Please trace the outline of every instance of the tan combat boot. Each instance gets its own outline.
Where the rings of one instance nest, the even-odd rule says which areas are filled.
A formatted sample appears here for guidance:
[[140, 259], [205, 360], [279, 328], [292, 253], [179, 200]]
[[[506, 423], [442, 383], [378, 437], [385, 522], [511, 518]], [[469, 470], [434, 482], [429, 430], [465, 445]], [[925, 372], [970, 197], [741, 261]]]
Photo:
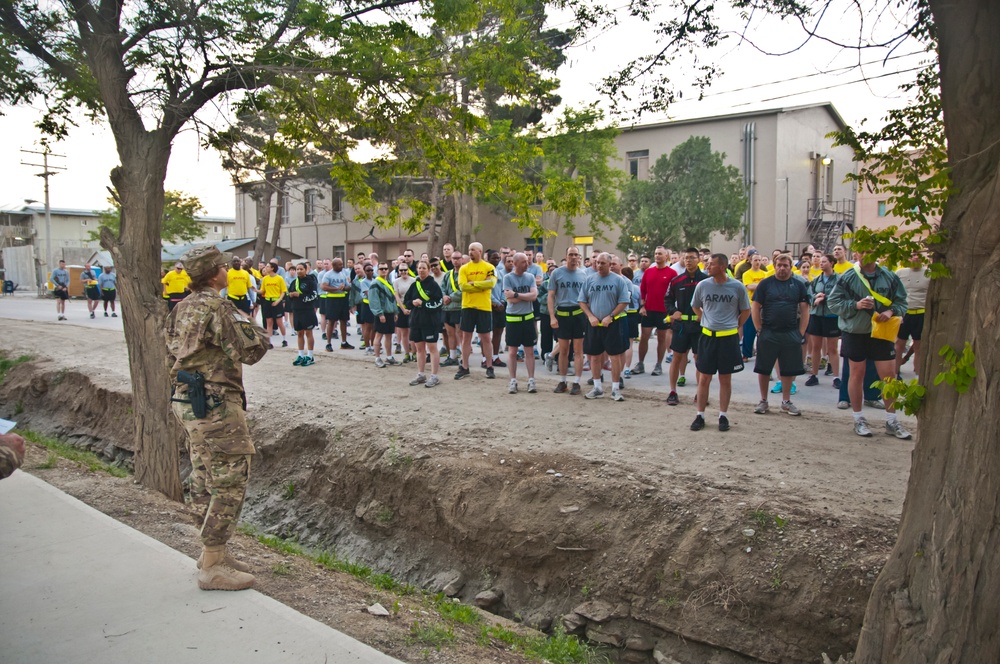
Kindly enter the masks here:
[[225, 564], [226, 550], [225, 544], [220, 546], [204, 547], [202, 558], [202, 567], [198, 574], [198, 586], [203, 590], [227, 590], [232, 591], [248, 589], [253, 586], [255, 579], [253, 575], [235, 570]]
[[[225, 555], [224, 564], [239, 572], [251, 572], [251, 567], [247, 564], [234, 558], [227, 548]], [[197, 561], [196, 565], [199, 570], [203, 568], [204, 549]]]

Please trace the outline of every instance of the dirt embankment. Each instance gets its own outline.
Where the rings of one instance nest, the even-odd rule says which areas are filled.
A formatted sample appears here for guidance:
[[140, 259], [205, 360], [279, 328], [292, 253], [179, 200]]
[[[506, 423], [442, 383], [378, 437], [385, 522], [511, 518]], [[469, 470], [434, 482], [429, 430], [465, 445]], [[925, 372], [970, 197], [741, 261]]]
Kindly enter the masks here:
[[[624, 661], [651, 662], [653, 648], [682, 662], [815, 662], [823, 651], [835, 656], [853, 650], [871, 586], [891, 547], [897, 519], [862, 507], [848, 513], [815, 504], [838, 487], [824, 487], [822, 478], [842, 472], [821, 459], [814, 496], [766, 489], [757, 474], [737, 473], [724, 463], [716, 473], [679, 472], [669, 464], [601, 452], [600, 444], [614, 444], [620, 412], [602, 408], [604, 442], [575, 452], [568, 445], [548, 444], [516, 422], [529, 421], [507, 401], [488, 402], [489, 417], [470, 422], [449, 414], [483, 403], [483, 391], [499, 381], [466, 384], [461, 391], [402, 390], [373, 382], [371, 366], [344, 360], [331, 383], [288, 383], [279, 369], [251, 390], [251, 421], [260, 452], [255, 461], [245, 518], [273, 533], [326, 547], [407, 581], [474, 601], [477, 595], [496, 613], [547, 629], [560, 624], [595, 641], [619, 647]], [[131, 426], [130, 399], [118, 381], [91, 377], [53, 361], [37, 361], [14, 368], [0, 389], [0, 413], [32, 429], [58, 436], [120, 460], [128, 458]], [[575, 415], [542, 412], [536, 414], [551, 424], [544, 432], [559, 441], [600, 430], [602, 423]], [[561, 418], [572, 417], [572, 430]]]

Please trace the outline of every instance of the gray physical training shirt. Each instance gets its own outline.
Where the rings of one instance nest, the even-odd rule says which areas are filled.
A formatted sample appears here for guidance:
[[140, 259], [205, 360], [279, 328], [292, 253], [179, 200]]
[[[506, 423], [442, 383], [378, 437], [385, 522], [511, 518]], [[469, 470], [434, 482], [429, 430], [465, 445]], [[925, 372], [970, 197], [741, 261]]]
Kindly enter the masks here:
[[70, 280], [70, 273], [65, 269], [57, 268], [51, 271], [51, 280], [54, 285], [68, 288]]
[[596, 272], [588, 278], [580, 297], [580, 301], [588, 304], [592, 314], [600, 320], [609, 315], [621, 302], [627, 305], [631, 302], [632, 290], [628, 281], [619, 275], [610, 272], [605, 278]]
[[739, 324], [739, 316], [741, 312], [750, 309], [750, 302], [746, 288], [742, 283], [730, 277], [722, 284], [717, 284], [714, 278], [705, 279], [698, 283], [693, 294], [691, 303], [692, 307], [702, 309], [701, 326], [709, 330], [722, 331], [736, 329]]
[[[350, 276], [350, 271], [343, 269], [339, 272], [332, 270], [324, 272], [320, 282], [321, 286], [325, 284], [331, 287], [344, 286], [343, 290], [337, 292], [346, 294], [349, 290]], [[321, 294], [326, 295], [330, 295], [331, 291], [326, 291], [321, 288]]]
[[[529, 293], [532, 289], [536, 287], [534, 275], [527, 271], [519, 276], [514, 272], [509, 273], [504, 276], [503, 285], [504, 290], [509, 289], [521, 294]], [[507, 301], [506, 308], [506, 313], [510, 315], [525, 315], [533, 312], [533, 302], [518, 300], [516, 301]]]
[[584, 268], [580, 267], [572, 271], [565, 267], [558, 267], [551, 275], [549, 281], [549, 291], [555, 293], [555, 307], [576, 307], [581, 300], [581, 293], [586, 281], [586, 275]]

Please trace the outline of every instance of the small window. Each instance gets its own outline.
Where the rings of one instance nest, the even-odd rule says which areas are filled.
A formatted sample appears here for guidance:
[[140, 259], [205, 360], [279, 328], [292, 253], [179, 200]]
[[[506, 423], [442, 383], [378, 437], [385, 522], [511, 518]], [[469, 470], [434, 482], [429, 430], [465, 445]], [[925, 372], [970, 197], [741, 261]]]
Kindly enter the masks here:
[[589, 177], [584, 178], [585, 196], [585, 201], [589, 203], [593, 198], [593, 180]]
[[290, 200], [289, 193], [285, 192], [282, 198], [282, 203], [280, 212], [282, 225], [286, 225], [289, 223], [290, 215]]
[[338, 219], [342, 218], [342, 193], [336, 190], [332, 192], [330, 205], [332, 218], [334, 219]]
[[81, 220], [81, 224], [83, 227], [87, 227], [89, 223], [89, 220], [83, 219], [85, 220]]
[[524, 247], [536, 253], [542, 250], [542, 240], [538, 238], [525, 238], [525, 242]]
[[644, 180], [648, 179], [649, 161], [649, 150], [629, 151], [626, 155], [627, 168], [629, 175], [632, 179]]
[[333, 245], [332, 250], [331, 256], [334, 258], [341, 258], [342, 260], [346, 259], [346, 249], [345, 245]]
[[317, 189], [307, 189], [305, 192], [305, 201], [304, 199], [305, 210], [304, 215], [306, 223], [312, 223], [316, 221]]
[[878, 217], [885, 217], [887, 213], [886, 201], [878, 201]]
[[220, 226], [216, 225], [214, 226], [213, 227], [213, 233], [217, 233], [216, 234], [220, 233]]

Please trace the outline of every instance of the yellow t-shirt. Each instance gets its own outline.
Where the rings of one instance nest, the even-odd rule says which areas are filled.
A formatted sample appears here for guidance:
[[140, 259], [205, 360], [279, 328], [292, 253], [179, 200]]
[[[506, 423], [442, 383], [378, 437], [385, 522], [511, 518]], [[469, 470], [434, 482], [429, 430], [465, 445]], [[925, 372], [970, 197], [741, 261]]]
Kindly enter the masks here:
[[[743, 273], [742, 278], [744, 285], [757, 284], [769, 275], [765, 270], [757, 270], [749, 269]], [[749, 291], [749, 296], [752, 301], [753, 299], [753, 291]]]
[[256, 279], [257, 279], [258, 283], [263, 279], [263, 277], [261, 273], [258, 269], [254, 268], [251, 268], [250, 272], [251, 272]]
[[228, 271], [228, 281], [227, 292], [230, 297], [239, 298], [246, 296], [250, 287], [250, 273], [242, 269], [238, 270], [230, 268]]
[[849, 270], [853, 269], [854, 265], [850, 261], [846, 261], [843, 263], [834, 263], [834, 270], [836, 274], [842, 274]]
[[179, 274], [175, 269], [169, 271], [160, 281], [165, 287], [166, 294], [182, 294], [191, 280], [184, 269]]
[[822, 269], [817, 267], [811, 266], [809, 270], [809, 274], [808, 279], [810, 282], [823, 273]]
[[283, 294], [287, 292], [287, 286], [284, 278], [279, 275], [272, 275], [262, 277], [260, 289], [265, 299], [270, 301], [277, 300]]
[[769, 275], [774, 273], [774, 267], [773, 263], [769, 263], [766, 267], [765, 270]]
[[466, 263], [459, 269], [459, 288], [464, 284], [470, 284], [483, 281], [491, 281], [490, 286], [480, 291], [463, 291], [462, 302], [462, 309], [475, 309], [485, 311], [492, 311], [491, 294], [492, 287], [496, 282], [495, 269], [492, 264], [483, 260]]

